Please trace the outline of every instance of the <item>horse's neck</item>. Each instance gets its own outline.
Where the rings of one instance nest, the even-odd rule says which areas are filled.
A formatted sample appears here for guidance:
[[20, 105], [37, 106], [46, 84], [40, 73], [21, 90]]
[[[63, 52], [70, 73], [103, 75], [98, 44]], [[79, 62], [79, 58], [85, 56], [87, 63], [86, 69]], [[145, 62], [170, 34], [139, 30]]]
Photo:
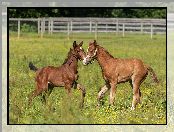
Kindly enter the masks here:
[[77, 63], [78, 61], [76, 57], [74, 56], [70, 56], [72, 57], [69, 57], [66, 64], [68, 68], [72, 71], [74, 71], [75, 74], [77, 71]]
[[113, 59], [112, 55], [111, 55], [105, 50], [103, 49], [105, 48], [103, 48], [99, 46], [98, 45], [97, 58], [98, 62], [103, 70], [106, 68], [107, 68], [107, 66], [112, 59]]

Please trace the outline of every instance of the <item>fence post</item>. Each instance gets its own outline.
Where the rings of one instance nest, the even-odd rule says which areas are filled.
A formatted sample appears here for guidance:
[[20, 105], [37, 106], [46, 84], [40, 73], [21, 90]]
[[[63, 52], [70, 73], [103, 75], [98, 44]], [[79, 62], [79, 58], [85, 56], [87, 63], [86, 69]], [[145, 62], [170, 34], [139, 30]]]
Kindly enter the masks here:
[[43, 33], [45, 33], [45, 17], [43, 20]]
[[50, 24], [51, 26], [51, 22], [49, 17], [48, 24], [48, 33], [50, 34], [51, 29], [49, 28], [51, 28]]
[[38, 36], [40, 32], [40, 19], [38, 17]]
[[122, 32], [123, 30], [123, 38], [125, 35], [125, 24], [123, 22]]
[[151, 22], [151, 40], [153, 37], [153, 24]]
[[53, 19], [51, 17], [51, 36], [53, 32]]
[[20, 20], [18, 20], [18, 40], [20, 37]]
[[98, 36], [97, 37], [98, 27], [98, 23], [96, 21], [95, 26], [95, 40], [97, 40]]
[[73, 23], [71, 19], [71, 33], [73, 29]]
[[41, 38], [43, 37], [43, 33], [44, 31], [43, 32], [44, 28], [43, 30], [44, 26], [43, 28], [44, 24], [43, 19], [41, 21]]
[[69, 28], [69, 22], [68, 20], [67, 26], [67, 30], [68, 40], [69, 40], [70, 31]]
[[116, 29], [117, 35], [119, 30], [118, 20], [117, 18], [117, 24]]
[[143, 23], [141, 21], [141, 34], [143, 34]]
[[90, 34], [92, 31], [92, 22], [90, 18]]
[[108, 26], [107, 28], [108, 25], [106, 23], [106, 32], [107, 34]]

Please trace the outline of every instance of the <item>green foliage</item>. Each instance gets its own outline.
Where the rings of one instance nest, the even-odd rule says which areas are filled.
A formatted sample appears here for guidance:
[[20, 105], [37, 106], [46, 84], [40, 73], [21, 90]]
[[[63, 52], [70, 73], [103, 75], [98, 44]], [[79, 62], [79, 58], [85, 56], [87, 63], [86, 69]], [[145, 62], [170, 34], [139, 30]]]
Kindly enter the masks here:
[[128, 18], [126, 17], [131, 18], [166, 18], [166, 10], [164, 9], [115, 9], [112, 11], [112, 15], [115, 17], [117, 17]]
[[9, 17], [20, 18], [43, 17], [119, 17], [124, 18], [122, 17], [129, 18], [166, 18], [166, 9], [162, 8], [161, 9], [157, 8], [146, 8], [142, 9], [132, 8], [122, 8], [124, 9], [116, 8], [85, 8], [87, 9], [81, 8], [52, 8], [40, 9], [28, 8], [26, 9], [19, 8], [15, 9], [10, 9], [9, 12]]
[[35, 26], [24, 23], [23, 25], [22, 23], [21, 30], [23, 32], [36, 32], [37, 31], [37, 27]]
[[42, 97], [41, 95], [35, 98], [31, 107], [28, 106], [28, 94], [35, 89], [35, 80], [34, 82], [35, 73], [29, 70], [28, 65], [29, 61], [31, 61], [38, 67], [42, 67], [50, 65], [55, 66], [61, 65], [66, 57], [70, 47], [72, 47], [72, 43], [75, 39], [79, 43], [82, 39], [84, 42], [83, 46], [86, 51], [89, 41], [94, 40], [94, 34], [80, 33], [71, 34], [69, 41], [65, 34], [61, 33], [50, 35], [45, 35], [44, 38], [38, 38], [37, 34], [24, 34], [20, 39], [16, 39], [17, 33], [10, 33], [9, 78], [9, 119], [10, 123], [19, 124], [87, 124], [101, 124], [105, 123], [110, 124], [162, 124], [166, 123], [166, 39], [165, 35], [154, 35], [154, 39], [150, 39], [150, 35], [130, 34], [126, 34], [124, 38], [119, 34], [118, 35], [110, 33], [99, 33], [97, 41], [115, 57], [124, 58], [140, 58], [147, 64], [151, 65], [160, 80], [160, 84], [156, 86], [149, 75], [140, 88], [142, 93], [141, 102], [137, 107], [135, 111], [130, 110], [132, 99], [132, 90], [129, 83], [119, 84], [117, 87], [117, 91], [115, 101], [115, 105], [111, 107], [108, 106], [109, 93], [103, 98], [104, 104], [99, 108], [96, 107], [97, 101], [97, 94], [99, 90], [104, 84], [100, 67], [96, 61], [92, 64], [87, 66], [83, 66], [82, 61], [78, 63], [79, 78], [78, 82], [86, 87], [86, 93], [84, 108], [80, 109], [79, 107], [80, 99], [80, 92], [76, 89], [72, 89], [73, 95], [71, 99], [67, 97], [67, 95], [63, 87], [54, 88], [51, 94], [47, 99], [47, 103], [45, 105], [42, 101]]

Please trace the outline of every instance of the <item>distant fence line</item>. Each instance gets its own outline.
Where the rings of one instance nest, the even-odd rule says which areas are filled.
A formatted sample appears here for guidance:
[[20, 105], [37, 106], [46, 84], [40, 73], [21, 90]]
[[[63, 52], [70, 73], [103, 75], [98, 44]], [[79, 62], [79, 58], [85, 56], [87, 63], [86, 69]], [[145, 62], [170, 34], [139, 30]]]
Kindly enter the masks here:
[[[66, 32], [69, 39], [69, 35], [74, 32], [94, 32], [95, 34], [95, 38], [97, 38], [97, 33], [100, 32], [109, 32], [122, 33], [123, 38], [124, 37], [126, 32], [141, 33], [149, 33], [151, 38], [153, 37], [153, 34], [164, 33], [166, 33], [166, 19], [147, 19], [127, 18], [9, 18], [9, 29], [10, 27], [15, 25], [14, 23], [16, 23], [18, 35], [18, 39], [20, 37], [21, 31], [21, 23], [27, 23], [29, 26], [32, 25], [37, 29], [38, 35], [39, 33], [42, 38], [44, 34], [44, 33], [48, 32], [48, 34], [52, 34], [58, 32]], [[11, 23], [13, 22], [13, 25]]]

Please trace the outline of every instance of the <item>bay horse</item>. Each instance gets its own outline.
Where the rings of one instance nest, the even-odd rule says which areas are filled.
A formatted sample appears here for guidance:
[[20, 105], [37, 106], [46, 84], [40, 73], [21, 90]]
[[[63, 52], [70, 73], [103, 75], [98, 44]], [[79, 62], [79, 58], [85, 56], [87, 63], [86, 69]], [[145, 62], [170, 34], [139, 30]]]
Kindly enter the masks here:
[[78, 77], [78, 73], [77, 69], [78, 65], [77, 66], [78, 60], [83, 60], [86, 56], [86, 54], [81, 46], [83, 45], [83, 41], [79, 44], [75, 43], [77, 42], [75, 40], [73, 44], [73, 49], [70, 48], [70, 50], [67, 57], [62, 65], [58, 67], [49, 66], [45, 67], [39, 69], [30, 62], [29, 65], [30, 70], [32, 70], [36, 72], [36, 78], [35, 76], [36, 85], [36, 89], [32, 92], [30, 93], [29, 98], [29, 105], [31, 105], [31, 103], [34, 97], [38, 96], [40, 94], [44, 91], [49, 91], [49, 95], [50, 94], [53, 88], [56, 87], [65, 87], [66, 90], [69, 96], [71, 95], [71, 89], [74, 85], [74, 88], [79, 88], [77, 89], [81, 90], [81, 105], [83, 108], [84, 98], [86, 93], [85, 89], [81, 84], [77, 83]]
[[151, 67], [143, 63], [142, 60], [134, 58], [125, 59], [115, 58], [111, 55], [104, 48], [97, 44], [96, 40], [93, 40], [95, 41], [89, 43], [89, 46], [87, 50], [87, 55], [85, 59], [84, 60], [85, 65], [95, 59], [97, 60], [102, 70], [102, 75], [105, 81], [105, 85], [101, 88], [101, 90], [98, 94], [97, 101], [98, 99], [98, 106], [100, 106], [100, 101], [104, 96], [104, 95], [110, 88], [110, 95], [109, 104], [112, 105], [114, 104], [114, 100], [116, 91], [116, 85], [120, 83], [129, 82], [133, 90], [133, 98], [131, 110], [134, 110], [138, 102], [139, 104], [141, 95], [140, 88], [141, 83], [143, 82], [148, 74], [148, 72], [150, 72], [153, 80], [155, 81], [153, 82], [159, 83], [159, 81], [155, 73]]

